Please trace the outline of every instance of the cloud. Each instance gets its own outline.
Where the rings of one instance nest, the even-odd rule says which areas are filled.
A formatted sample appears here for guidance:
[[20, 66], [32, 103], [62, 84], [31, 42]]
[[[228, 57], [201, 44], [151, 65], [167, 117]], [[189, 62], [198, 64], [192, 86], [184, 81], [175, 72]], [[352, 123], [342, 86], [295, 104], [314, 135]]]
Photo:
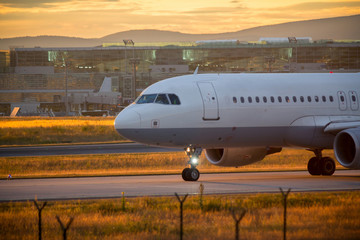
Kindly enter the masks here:
[[38, 0], [32, 1], [20, 0], [16, 0], [13, 3], [12, 0], [5, 0], [5, 2], [0, 2], [0, 15], [4, 15], [6, 19], [10, 14], [17, 13], [22, 13], [24, 14], [23, 18], [31, 14], [46, 14], [50, 12], [54, 13], [59, 12], [65, 13], [66, 12], [76, 12], [80, 13], [89, 14], [100, 11], [103, 12], [115, 10], [130, 12], [137, 11], [141, 9], [139, 4], [135, 2], [131, 2], [126, 1], [123, 3], [118, 0]]
[[1, 5], [6, 7], [17, 8], [26, 8], [43, 7], [47, 7], [50, 3], [50, 5], [55, 3], [64, 2], [69, 2], [69, 0], [2, 0], [0, 4]]
[[275, 24], [293, 21], [324, 18], [358, 14], [360, 10], [360, 1], [332, 2], [319, 2], [315, 1], [306, 3], [295, 0], [291, 5], [281, 4], [276, 1], [268, 7], [262, 2], [247, 2], [243, 0], [213, 1], [205, 1], [181, 0], [181, 2], [165, 0], [152, 1], [148, 0], [138, 0], [134, 1], [122, 0], [0, 0], [0, 37], [6, 37], [30, 35], [60, 35], [84, 37], [99, 37], [116, 32], [137, 29], [157, 29], [177, 31], [188, 33], [209, 33], [230, 32], [263, 25]]
[[310, 2], [297, 4], [276, 8], [279, 10], [287, 10], [306, 11], [311, 11], [327, 9], [339, 8], [343, 8], [345, 7], [349, 8], [354, 7], [360, 7], [360, 1], [341, 1], [337, 2]]
[[104, 5], [108, 3], [117, 3], [120, 1], [118, 0], [65, 0], [1, 0], [0, 5], [1, 6], [9, 8], [19, 9], [38, 8], [55, 8], [59, 6], [65, 5], [69, 7], [70, 10], [73, 5], [83, 5], [83, 6], [91, 4], [104, 4]]
[[[269, 24], [274, 24], [295, 21], [315, 19], [334, 17], [354, 15], [360, 13], [360, 1], [346, 1], [342, 2], [338, 1], [334, 2], [329, 1], [327, 2], [312, 2], [300, 3], [289, 5], [285, 5], [276, 7], [264, 8], [258, 8], [252, 9], [248, 16], [253, 18], [262, 19], [263, 22], [272, 22]], [[258, 25], [264, 25], [260, 21]]]
[[207, 8], [198, 8], [194, 10], [188, 11], [183, 12], [183, 13], [188, 14], [206, 14], [223, 13], [225, 14], [230, 13], [234, 13], [240, 10], [240, 8], [228, 7], [209, 7]]

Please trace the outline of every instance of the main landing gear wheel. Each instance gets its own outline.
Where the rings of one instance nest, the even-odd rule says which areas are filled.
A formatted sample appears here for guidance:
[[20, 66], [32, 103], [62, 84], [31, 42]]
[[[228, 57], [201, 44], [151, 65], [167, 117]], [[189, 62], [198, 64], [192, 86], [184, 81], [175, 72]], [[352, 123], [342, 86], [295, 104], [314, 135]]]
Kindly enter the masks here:
[[313, 150], [314, 154], [315, 152], [316, 157], [314, 157], [309, 160], [307, 168], [308, 168], [308, 172], [312, 175], [319, 175], [332, 176], [335, 171], [336, 167], [335, 162], [332, 158], [328, 157], [322, 157], [322, 155], [321, 150]]
[[322, 175], [331, 176], [335, 171], [336, 167], [335, 162], [332, 158], [328, 157], [326, 157], [322, 159], [322, 167], [321, 171]]
[[183, 180], [188, 181], [196, 181], [198, 180], [200, 176], [200, 172], [196, 169], [197, 164], [198, 166], [199, 157], [201, 154], [202, 150], [201, 148], [197, 148], [190, 146], [189, 147], [185, 149], [187, 156], [188, 154], [189, 159], [188, 163], [190, 166], [190, 168], [185, 168], [182, 172], [182, 176]]
[[310, 159], [307, 166], [308, 172], [312, 175], [321, 175], [320, 161], [319, 160], [317, 157], [314, 157]]

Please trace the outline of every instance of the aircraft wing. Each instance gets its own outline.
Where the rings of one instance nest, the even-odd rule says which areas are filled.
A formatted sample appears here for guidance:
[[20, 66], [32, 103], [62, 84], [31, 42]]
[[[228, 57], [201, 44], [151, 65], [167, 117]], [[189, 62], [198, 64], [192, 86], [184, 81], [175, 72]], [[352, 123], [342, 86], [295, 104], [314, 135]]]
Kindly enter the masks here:
[[325, 127], [324, 132], [327, 133], [336, 134], [346, 129], [352, 128], [356, 128], [360, 127], [360, 121], [337, 121], [335, 122], [331, 122]]

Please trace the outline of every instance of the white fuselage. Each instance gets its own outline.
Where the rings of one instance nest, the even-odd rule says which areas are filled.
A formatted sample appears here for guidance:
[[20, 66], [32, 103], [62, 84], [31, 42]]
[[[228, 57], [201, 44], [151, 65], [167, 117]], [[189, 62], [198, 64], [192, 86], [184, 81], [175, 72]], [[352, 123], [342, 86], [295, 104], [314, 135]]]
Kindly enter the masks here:
[[196, 74], [172, 78], [153, 84], [140, 95], [163, 94], [169, 98], [169, 94], [175, 94], [180, 99], [180, 104], [167, 104], [152, 102], [140, 104], [136, 103], [132, 104], [123, 110], [117, 117], [115, 121], [115, 128], [120, 134], [129, 139], [146, 144], [183, 148], [190, 145], [205, 148], [245, 147], [278, 147], [295, 146], [314, 149], [333, 148], [335, 133], [323, 131], [328, 125], [340, 122], [343, 123], [360, 121], [359, 99], [360, 87], [360, 73], [348, 73], [344, 74], [332, 73], [323, 74], [311, 73], [302, 74]]

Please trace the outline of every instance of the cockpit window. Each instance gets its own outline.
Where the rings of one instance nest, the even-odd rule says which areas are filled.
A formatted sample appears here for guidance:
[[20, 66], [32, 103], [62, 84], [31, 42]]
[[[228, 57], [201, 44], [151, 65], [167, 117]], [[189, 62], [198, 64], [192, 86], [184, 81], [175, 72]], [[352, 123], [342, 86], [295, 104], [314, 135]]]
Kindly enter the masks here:
[[168, 105], [169, 104], [175, 105], [179, 105], [181, 104], [180, 100], [178, 96], [174, 94], [146, 94], [139, 96], [137, 100], [136, 101], [135, 100], [136, 104], [155, 103], [164, 104]]
[[137, 104], [152, 103], [154, 102], [157, 95], [158, 94], [150, 94], [146, 95], [142, 95], [136, 102]]
[[155, 102], [156, 103], [165, 104], [169, 104], [169, 101], [166, 95], [167, 94], [159, 94], [156, 99]]
[[180, 101], [177, 95], [173, 94], [168, 94], [171, 104], [178, 105], [180, 105]]

